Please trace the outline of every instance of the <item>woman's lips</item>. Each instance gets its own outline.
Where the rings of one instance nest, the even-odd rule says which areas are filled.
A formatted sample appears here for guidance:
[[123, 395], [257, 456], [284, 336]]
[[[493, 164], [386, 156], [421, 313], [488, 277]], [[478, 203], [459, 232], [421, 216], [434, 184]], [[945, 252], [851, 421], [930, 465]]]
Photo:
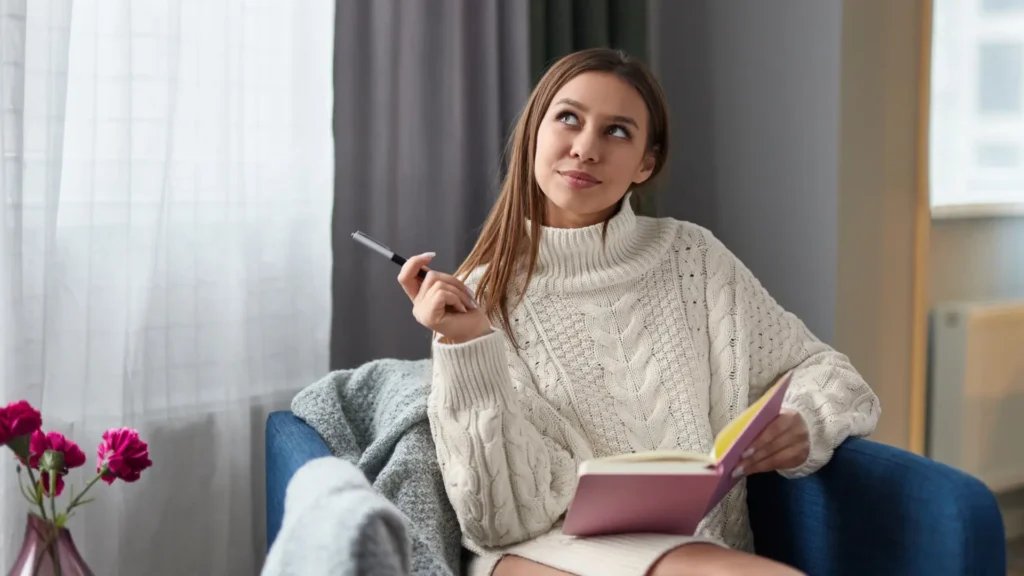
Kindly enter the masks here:
[[559, 173], [570, 187], [578, 189], [590, 188], [601, 183], [602, 182], [588, 173], [580, 171], [564, 171]]

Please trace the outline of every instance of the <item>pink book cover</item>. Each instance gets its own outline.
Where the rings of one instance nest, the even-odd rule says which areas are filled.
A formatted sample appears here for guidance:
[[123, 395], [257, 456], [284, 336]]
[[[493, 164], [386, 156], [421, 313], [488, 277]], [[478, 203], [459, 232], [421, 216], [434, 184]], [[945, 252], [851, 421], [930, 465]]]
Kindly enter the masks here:
[[790, 381], [790, 375], [786, 373], [762, 400], [760, 406], [716, 464], [700, 461], [643, 461], [604, 463], [599, 460], [581, 466], [577, 487], [562, 527], [563, 533], [576, 536], [592, 536], [631, 533], [660, 533], [693, 535], [700, 521], [738, 481], [731, 478], [731, 474], [746, 449], [763, 429], [777, 416]]

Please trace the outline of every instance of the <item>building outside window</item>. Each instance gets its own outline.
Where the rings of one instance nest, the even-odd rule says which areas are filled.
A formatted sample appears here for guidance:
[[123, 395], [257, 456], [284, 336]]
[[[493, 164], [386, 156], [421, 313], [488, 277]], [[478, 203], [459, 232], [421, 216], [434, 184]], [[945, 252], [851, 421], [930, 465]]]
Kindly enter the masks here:
[[934, 0], [933, 9], [930, 147], [930, 190], [933, 215], [937, 217], [1024, 213], [1024, 0]]

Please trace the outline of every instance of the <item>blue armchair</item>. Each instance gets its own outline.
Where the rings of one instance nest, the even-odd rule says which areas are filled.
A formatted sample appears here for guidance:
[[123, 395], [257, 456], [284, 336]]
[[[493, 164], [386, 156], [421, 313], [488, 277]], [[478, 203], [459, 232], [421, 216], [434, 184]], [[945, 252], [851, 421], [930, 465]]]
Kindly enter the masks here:
[[[811, 575], [966, 575], [1006, 576], [1006, 546], [1002, 518], [993, 495], [979, 480], [949, 467], [905, 451], [863, 439], [850, 439], [838, 449], [831, 462], [814, 476], [791, 481], [774, 474], [757, 475], [748, 480], [751, 521], [758, 553], [794, 566]], [[311, 459], [330, 454], [318, 433], [288, 411], [271, 413], [266, 426], [266, 500], [268, 549], [281, 527], [286, 484], [299, 467]]]

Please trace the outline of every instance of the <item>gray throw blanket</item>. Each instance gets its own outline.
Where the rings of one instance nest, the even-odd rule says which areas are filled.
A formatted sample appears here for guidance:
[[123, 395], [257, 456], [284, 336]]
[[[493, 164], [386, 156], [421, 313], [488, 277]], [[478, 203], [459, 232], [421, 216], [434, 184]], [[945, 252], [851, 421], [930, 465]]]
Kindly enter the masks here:
[[308, 462], [297, 472], [288, 486], [282, 530], [269, 554], [263, 571], [264, 576], [288, 574], [373, 574], [454, 575], [460, 573], [461, 533], [454, 510], [447, 499], [426, 414], [426, 403], [430, 382], [430, 360], [409, 361], [386, 359], [370, 362], [355, 369], [334, 372], [303, 390], [293, 400], [291, 410], [319, 433], [335, 457]]

